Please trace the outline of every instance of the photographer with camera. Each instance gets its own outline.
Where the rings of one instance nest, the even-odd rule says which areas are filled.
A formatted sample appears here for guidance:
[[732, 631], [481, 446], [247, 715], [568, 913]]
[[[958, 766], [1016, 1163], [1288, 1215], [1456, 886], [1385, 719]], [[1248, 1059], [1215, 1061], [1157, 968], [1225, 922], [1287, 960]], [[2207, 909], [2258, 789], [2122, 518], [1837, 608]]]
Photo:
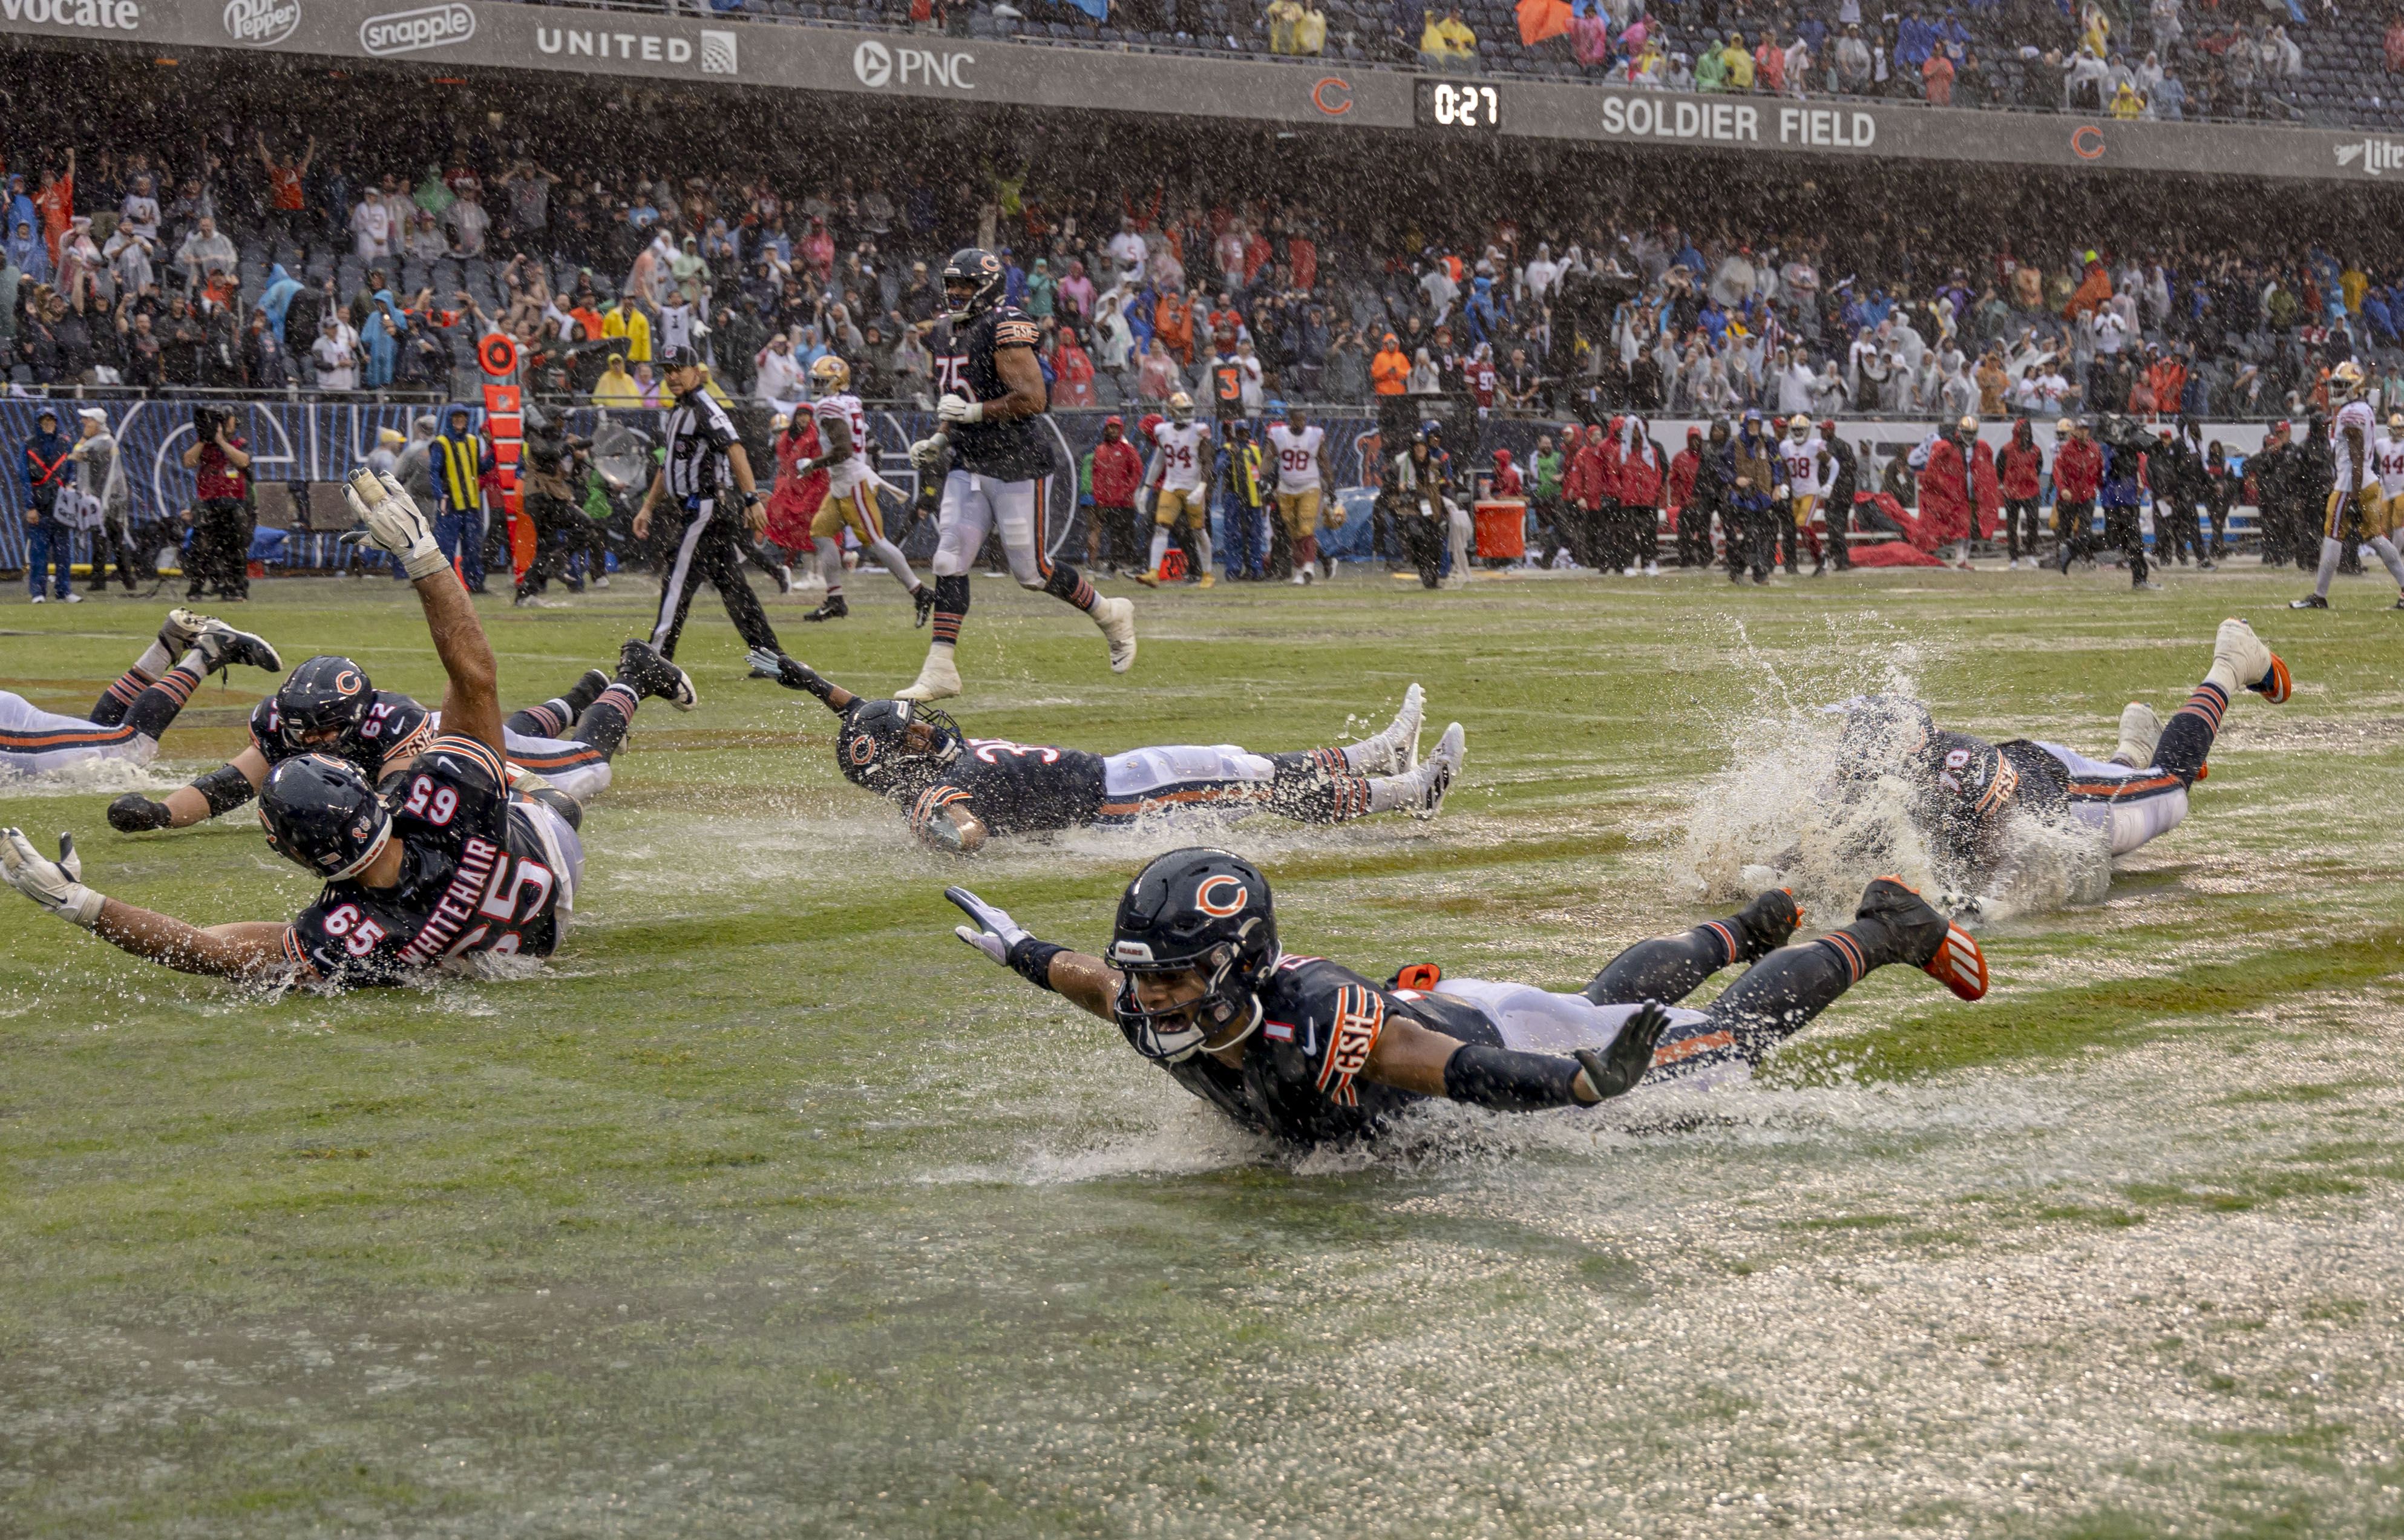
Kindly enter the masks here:
[[201, 598], [205, 585], [214, 583], [219, 595], [229, 600], [247, 601], [247, 554], [252, 534], [253, 518], [247, 497], [249, 458], [245, 441], [236, 430], [231, 412], [198, 405], [193, 410], [194, 443], [182, 454], [181, 463], [197, 473], [191, 538], [185, 562], [188, 601]]

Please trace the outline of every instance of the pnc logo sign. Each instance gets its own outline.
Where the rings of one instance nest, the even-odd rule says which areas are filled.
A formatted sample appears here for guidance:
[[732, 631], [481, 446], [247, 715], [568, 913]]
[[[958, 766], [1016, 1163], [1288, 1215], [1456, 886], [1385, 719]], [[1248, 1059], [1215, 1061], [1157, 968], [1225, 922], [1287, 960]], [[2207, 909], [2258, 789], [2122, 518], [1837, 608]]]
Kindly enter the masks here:
[[975, 62], [973, 54], [963, 51], [934, 52], [908, 47], [891, 49], [872, 38], [856, 46], [852, 62], [856, 78], [870, 90], [880, 90], [891, 84], [970, 91], [975, 88], [967, 72]]

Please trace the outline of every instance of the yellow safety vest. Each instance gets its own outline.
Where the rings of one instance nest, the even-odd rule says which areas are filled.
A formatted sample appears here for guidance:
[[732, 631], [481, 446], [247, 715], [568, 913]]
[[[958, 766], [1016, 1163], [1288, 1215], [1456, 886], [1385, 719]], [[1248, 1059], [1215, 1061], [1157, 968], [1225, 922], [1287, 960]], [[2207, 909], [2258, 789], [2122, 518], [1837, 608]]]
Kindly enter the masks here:
[[477, 439], [455, 440], [446, 435], [439, 435], [431, 441], [438, 488], [445, 494], [448, 508], [461, 511], [473, 511], [480, 506], [479, 485], [482, 447]]

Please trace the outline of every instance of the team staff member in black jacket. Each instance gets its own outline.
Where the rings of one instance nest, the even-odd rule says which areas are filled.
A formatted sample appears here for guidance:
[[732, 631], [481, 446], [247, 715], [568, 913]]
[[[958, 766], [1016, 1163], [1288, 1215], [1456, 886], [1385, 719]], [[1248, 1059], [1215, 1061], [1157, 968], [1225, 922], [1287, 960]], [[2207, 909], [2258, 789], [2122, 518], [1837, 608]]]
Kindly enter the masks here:
[[1858, 487], [1858, 459], [1855, 450], [1838, 436], [1836, 419], [1826, 419], [1818, 426], [1834, 470], [1824, 503], [1825, 541], [1832, 563], [1839, 571], [1852, 569], [1849, 537]]
[[2202, 473], [2203, 488], [2201, 495], [2211, 525], [2210, 553], [2215, 562], [2225, 561], [2232, 511], [2243, 492], [2243, 477], [2230, 468], [2225, 446], [2218, 441], [2212, 441], [2207, 447]]
[[2299, 543], [2292, 512], [2295, 449], [2289, 441], [2289, 426], [2285, 422], [2273, 423], [2261, 448], [2245, 467], [2253, 484], [2257, 505], [2257, 523], [2262, 542], [2262, 565], [2285, 566], [2293, 558]]
[[632, 525], [636, 540], [648, 540], [652, 511], [665, 499], [685, 522], [663, 584], [661, 603], [650, 643], [663, 658], [672, 658], [696, 587], [706, 580], [716, 587], [737, 631], [748, 648], [779, 651], [777, 638], [742, 573], [743, 543], [765, 529], [766, 517], [745, 451], [726, 413], [704, 388], [702, 358], [690, 345], [672, 345], [662, 352], [663, 379], [678, 402], [666, 419], [664, 458]]

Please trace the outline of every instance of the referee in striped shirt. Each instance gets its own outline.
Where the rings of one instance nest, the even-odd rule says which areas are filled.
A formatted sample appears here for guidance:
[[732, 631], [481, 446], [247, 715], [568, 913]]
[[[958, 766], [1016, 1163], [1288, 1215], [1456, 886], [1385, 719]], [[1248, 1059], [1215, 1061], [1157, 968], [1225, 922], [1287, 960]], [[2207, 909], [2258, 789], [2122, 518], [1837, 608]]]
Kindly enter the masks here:
[[648, 539], [653, 509], [665, 500], [684, 522], [673, 560], [665, 577], [650, 645], [664, 657], [672, 659], [696, 588], [705, 580], [717, 588], [734, 626], [748, 648], [781, 651], [774, 632], [742, 572], [743, 537], [764, 530], [765, 516], [746, 453], [725, 411], [705, 389], [703, 363], [695, 348], [679, 344], [662, 350], [663, 380], [677, 402], [665, 422], [665, 457], [635, 519], [632, 530], [636, 540]]

